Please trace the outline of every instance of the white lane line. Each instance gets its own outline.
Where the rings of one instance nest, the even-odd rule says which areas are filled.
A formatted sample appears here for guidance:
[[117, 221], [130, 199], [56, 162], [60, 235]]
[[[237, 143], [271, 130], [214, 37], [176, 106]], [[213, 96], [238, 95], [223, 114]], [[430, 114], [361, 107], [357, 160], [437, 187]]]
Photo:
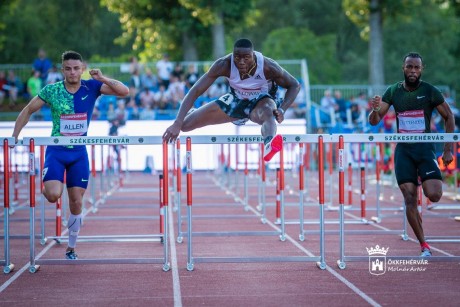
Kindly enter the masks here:
[[[326, 270], [343, 283], [364, 300], [368, 303], [373, 306], [382, 306], [374, 300], [356, 286], [350, 281], [345, 278], [335, 271], [330, 267], [326, 264]], [[285, 234], [286, 239], [290, 241], [291, 243], [308, 256], [312, 257], [316, 256], [302, 246], [295, 240], [287, 234]], [[255, 208], [248, 204], [248, 209], [252, 212], [258, 217], [263, 217]], [[281, 232], [281, 229], [266, 218], [266, 223], [276, 230]], [[226, 189], [229, 193], [234, 195], [236, 194], [227, 189]]]
[[[326, 265], [326, 270], [343, 283], [364, 300], [368, 303], [373, 306], [382, 306], [374, 300], [356, 286], [351, 282], [331, 268], [330, 266]], [[308, 250], [302, 246], [295, 240], [287, 234], [285, 234], [286, 239], [290, 241], [296, 247], [308, 256], [313, 257], [316, 256]], [[281, 232], [281, 229], [270, 221], [266, 219], [266, 223], [276, 230]], [[260, 213], [249, 204], [249, 209], [255, 214], [259, 217], [261, 217]]]
[[[451, 256], [455, 257], [456, 256], [452, 254], [438, 248], [434, 247], [430, 244], [430, 247], [431, 249], [443, 254], [447, 256]], [[369, 223], [369, 225], [373, 225], [372, 226], [380, 229], [386, 231], [391, 231], [391, 229], [385, 227], [379, 224], [373, 223]], [[361, 218], [354, 215], [350, 213], [346, 212], [344, 214], [357, 220], [360, 220]], [[409, 241], [411, 241], [417, 243], [418, 243], [418, 240], [410, 237], [411, 236], [407, 236]]]
[[[0, 287], [0, 293], [2, 292], [16, 280], [23, 273], [30, 267], [30, 262], [28, 262], [18, 271], [10, 278], [1, 286]], [[52, 247], [56, 244], [56, 241], [53, 240], [50, 244], [43, 249], [36, 257], [36, 258], [40, 258], [41, 257]]]
[[173, 216], [172, 209], [172, 205], [168, 205], [168, 216], [170, 244], [172, 278], [173, 284], [174, 306], [177, 307], [182, 307], [181, 289], [180, 284], [180, 280], [178, 271], [177, 254], [175, 242], [175, 236]]

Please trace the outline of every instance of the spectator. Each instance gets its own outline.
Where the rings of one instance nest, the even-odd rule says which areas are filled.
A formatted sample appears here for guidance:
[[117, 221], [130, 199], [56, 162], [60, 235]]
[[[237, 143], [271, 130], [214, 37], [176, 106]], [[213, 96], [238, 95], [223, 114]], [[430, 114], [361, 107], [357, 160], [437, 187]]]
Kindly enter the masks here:
[[6, 90], [4, 87], [6, 84], [7, 86], [7, 81], [5, 71], [0, 71], [0, 105], [2, 104], [5, 96], [7, 95]]
[[140, 112], [139, 107], [134, 101], [130, 101], [126, 106], [126, 111], [127, 115], [126, 119], [133, 120], [138, 120], [140, 117]]
[[98, 106], [95, 106], [93, 110], [93, 112], [91, 118], [93, 120], [97, 120], [101, 118], [101, 114], [100, 110]]
[[32, 71], [31, 77], [27, 80], [27, 92], [30, 98], [37, 96], [42, 87], [42, 80], [40, 77], [40, 72], [35, 70], [36, 71]]
[[158, 81], [157, 77], [153, 74], [151, 69], [147, 67], [145, 70], [146, 71], [142, 74], [141, 75], [141, 80], [142, 87], [147, 88], [148, 88], [152, 91], [153, 91], [157, 90], [158, 86]]
[[169, 106], [171, 99], [170, 93], [169, 92], [166, 88], [164, 84], [160, 84], [159, 89], [155, 94], [155, 98], [154, 109], [157, 109], [164, 110]]
[[8, 70], [7, 85], [3, 87], [5, 88], [6, 87], [9, 99], [9, 105], [12, 109], [16, 103], [18, 96], [18, 95], [22, 90], [23, 85], [21, 80], [15, 74], [13, 70]]
[[139, 72], [140, 72], [142, 68], [138, 61], [138, 60], [136, 56], [132, 56], [130, 59], [129, 73], [132, 74], [136, 71]]
[[185, 80], [187, 89], [189, 89], [195, 84], [199, 77], [199, 73], [197, 72], [196, 67], [194, 64], [189, 64], [188, 66], [188, 70], [185, 76]]
[[115, 107], [114, 104], [110, 103], [108, 106], [107, 113], [107, 119], [110, 123], [111, 122], [116, 119]]
[[332, 95], [331, 90], [325, 90], [324, 95], [321, 99], [320, 103], [322, 110], [326, 113], [329, 118], [329, 123], [333, 119], [329, 117], [337, 111], [338, 111], [339, 107], [336, 102], [334, 98]]
[[130, 100], [130, 101], [134, 101], [136, 104], [138, 103], [137, 98], [138, 93], [139, 93], [142, 86], [139, 74], [139, 72], [136, 68], [132, 73], [129, 84]]
[[[46, 80], [46, 84], [52, 84], [63, 80], [63, 75], [58, 70], [57, 66], [55, 65], [54, 64], [48, 74], [48, 76]], [[42, 85], [44, 85], [43, 83]]]
[[140, 105], [142, 108], [146, 108], [148, 106], [154, 107], [153, 106], [155, 103], [155, 93], [152, 91], [151, 91], [149, 87], [144, 87], [144, 89], [139, 95]]
[[179, 106], [183, 99], [185, 95], [185, 83], [180, 80], [176, 75], [172, 75], [171, 78], [171, 82], [169, 86], [169, 90], [171, 97], [171, 105], [172, 109], [178, 109]]
[[180, 80], [182, 81], [184, 77], [184, 72], [183, 67], [181, 63], [176, 63], [174, 67], [173, 72], [172, 71], [171, 76], [175, 76], [176, 77]]
[[142, 120], [154, 120], [155, 118], [156, 113], [149, 104], [148, 106], [143, 109], [140, 113], [139, 119]]
[[42, 85], [47, 84], [48, 73], [49, 71], [52, 67], [52, 61], [48, 58], [44, 49], [40, 48], [38, 51], [38, 55], [36, 59], [33, 62], [33, 69], [40, 72], [40, 77], [42, 80]]
[[342, 96], [342, 95], [341, 91], [337, 90], [334, 92], [335, 103], [336, 103], [338, 107], [335, 111], [336, 111], [336, 115], [341, 121], [345, 122], [347, 121], [347, 117], [346, 112], [347, 112], [347, 108], [349, 108], [349, 104]]
[[165, 53], [162, 59], [157, 62], [156, 66], [158, 75], [159, 83], [163, 85], [164, 85], [165, 89], [168, 89], [170, 81], [171, 74], [173, 70], [173, 66], [172, 62], [169, 61], [169, 55]]

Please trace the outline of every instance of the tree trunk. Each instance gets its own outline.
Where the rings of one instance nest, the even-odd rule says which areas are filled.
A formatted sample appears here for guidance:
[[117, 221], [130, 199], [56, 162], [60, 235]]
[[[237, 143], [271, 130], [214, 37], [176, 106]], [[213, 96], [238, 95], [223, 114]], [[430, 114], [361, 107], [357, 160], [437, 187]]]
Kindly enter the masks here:
[[183, 55], [184, 61], [198, 61], [198, 54], [196, 45], [194, 40], [188, 31], [184, 31], [182, 34], [182, 41]]
[[369, 81], [375, 92], [370, 94], [377, 94], [384, 85], [385, 84], [384, 75], [384, 69], [383, 44], [382, 15], [382, 11], [381, 0], [370, 0], [370, 9], [369, 24], [370, 28], [369, 49]]
[[226, 54], [225, 47], [225, 27], [223, 21], [223, 13], [220, 11], [216, 13], [217, 19], [216, 23], [212, 26], [213, 49], [213, 55], [214, 59], [216, 59], [222, 57]]

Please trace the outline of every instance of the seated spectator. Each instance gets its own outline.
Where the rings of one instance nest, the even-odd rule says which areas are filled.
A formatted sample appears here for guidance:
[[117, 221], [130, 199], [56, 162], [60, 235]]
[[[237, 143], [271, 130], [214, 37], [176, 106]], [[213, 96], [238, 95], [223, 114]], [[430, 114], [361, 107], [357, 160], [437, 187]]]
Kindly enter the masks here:
[[134, 120], [138, 120], [140, 116], [140, 111], [139, 107], [134, 101], [130, 100], [126, 106], [127, 118], [125, 119]]
[[187, 74], [186, 72], [185, 78], [186, 88], [189, 89], [194, 85], [199, 78], [199, 74], [196, 69], [196, 65], [192, 64], [189, 64], [188, 67]]
[[150, 105], [149, 105], [143, 109], [140, 113], [139, 119], [142, 120], [154, 120], [155, 118], [156, 112], [152, 109]]
[[144, 88], [139, 95], [140, 106], [143, 108], [145, 108], [148, 106], [153, 106], [155, 102], [155, 95], [153, 91], [151, 91], [149, 87], [144, 87]]
[[46, 80], [46, 84], [52, 84], [63, 80], [63, 76], [59, 70], [58, 69], [56, 65], [53, 65], [51, 69], [48, 74], [48, 76]]
[[100, 109], [96, 106], [95, 106], [93, 110], [92, 116], [92, 120], [96, 120], [100, 119], [101, 115]]
[[169, 91], [166, 88], [164, 84], [160, 84], [159, 89], [154, 95], [155, 99], [153, 109], [158, 109], [163, 110], [167, 109], [170, 104], [171, 98]]
[[142, 75], [141, 73], [141, 78], [140, 82], [143, 88], [148, 88], [152, 91], [154, 91], [158, 89], [158, 81], [157, 77], [153, 74], [151, 69], [147, 67], [145, 70], [145, 71]]
[[137, 98], [138, 93], [139, 93], [142, 86], [139, 74], [139, 71], [135, 69], [132, 73], [129, 84], [129, 86], [130, 100], [135, 101], [133, 102], [138, 103]]
[[6, 95], [6, 89], [4, 89], [4, 86], [7, 85], [7, 81], [5, 71], [0, 71], [0, 106], [3, 102], [4, 98]]
[[15, 74], [13, 70], [8, 70], [7, 85], [3, 87], [5, 88], [6, 86], [7, 91], [7, 95], [9, 99], [9, 106], [13, 108], [16, 103], [18, 96], [19, 93], [22, 92], [23, 84], [21, 80]]
[[40, 72], [35, 70], [36, 71], [32, 71], [32, 75], [31, 76], [27, 81], [27, 92], [30, 98], [30, 99], [36, 96], [40, 91], [42, 87], [42, 80], [40, 77]]
[[176, 75], [172, 75], [170, 84], [168, 90], [170, 94], [171, 98], [171, 108], [174, 109], [178, 109], [180, 104], [182, 101], [185, 95], [185, 83], [180, 80]]

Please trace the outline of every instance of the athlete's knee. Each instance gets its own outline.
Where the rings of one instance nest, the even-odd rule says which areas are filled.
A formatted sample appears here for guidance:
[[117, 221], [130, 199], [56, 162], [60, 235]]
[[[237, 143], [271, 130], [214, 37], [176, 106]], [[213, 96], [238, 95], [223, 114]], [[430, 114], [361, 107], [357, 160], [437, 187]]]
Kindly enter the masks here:
[[48, 202], [52, 203], [56, 203], [59, 199], [61, 197], [61, 193], [57, 191], [50, 191], [44, 190], [43, 194], [48, 201]]
[[432, 202], [437, 202], [441, 199], [443, 192], [442, 194], [442, 190], [439, 190], [438, 188], [438, 190], [426, 192], [424, 192], [425, 196]]

